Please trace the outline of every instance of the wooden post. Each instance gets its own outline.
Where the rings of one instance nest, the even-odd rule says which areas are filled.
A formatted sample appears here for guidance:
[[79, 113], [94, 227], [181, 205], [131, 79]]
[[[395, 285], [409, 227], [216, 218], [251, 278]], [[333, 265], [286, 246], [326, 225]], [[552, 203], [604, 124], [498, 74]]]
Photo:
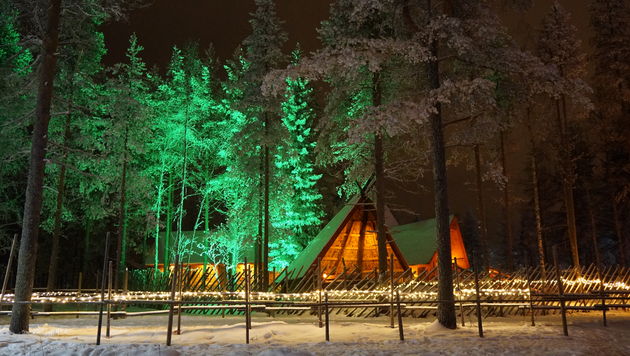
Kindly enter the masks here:
[[246, 340], [246, 344], [249, 344], [249, 337], [250, 323], [249, 316], [250, 318], [249, 307], [249, 286], [250, 288], [249, 282], [250, 284], [249, 277], [249, 268], [247, 263], [247, 259], [245, 256], [244, 260], [245, 266], [244, 272], [245, 270], [245, 328]]
[[[184, 273], [183, 267], [183, 263], [179, 262], [178, 281], [178, 286], [179, 296], [178, 300], [181, 302], [178, 305], [177, 316], [177, 326], [176, 335], [180, 335], [181, 333], [181, 321], [182, 307], [181, 303], [182, 298], [183, 278]], [[175, 268], [178, 268], [178, 265], [176, 265]]]
[[393, 254], [390, 254], [389, 268], [390, 270], [390, 327], [394, 329], [394, 267]]
[[457, 257], [453, 257], [454, 262], [455, 276], [457, 287], [458, 290], [460, 295], [459, 294], [460, 315], [461, 315], [462, 327], [466, 326], [465, 325], [465, 318], [462, 300], [461, 290], [460, 279], [459, 271], [457, 263]]
[[[179, 262], [179, 253], [175, 260], [175, 266], [173, 270], [171, 285], [171, 289], [170, 300], [171, 302], [169, 306], [168, 320], [167, 331], [167, 336], [166, 345], [169, 346], [171, 345], [172, 331], [173, 323], [174, 303], [176, 291], [178, 272], [177, 266]], [[170, 265], [168, 266], [165, 265], [165, 268], [170, 268]]]
[[[7, 265], [0, 295], [0, 303], [4, 303], [4, 296], [5, 294], [12, 265], [12, 262], [16, 245], [16, 242], [18, 234], [14, 234], [14, 235], [11, 247], [9, 259], [7, 263]], [[0, 311], [2, 308], [2, 304], [0, 304]]]
[[[224, 301], [225, 299], [225, 293], [228, 289], [229, 289], [228, 283], [229, 285], [230, 278], [231, 278], [227, 270], [227, 268], [225, 268], [223, 272], [220, 272], [221, 271], [215, 269], [216, 272], [217, 270], [217, 279], [220, 273], [224, 276], [226, 282], [224, 284], [222, 288], [220, 284], [220, 288], [223, 293], [221, 295], [221, 300]], [[225, 318], [225, 309], [224, 307], [221, 311], [222, 315], [222, 318]]]
[[325, 337], [327, 342], [331, 341], [330, 340], [330, 332], [329, 334], [330, 328], [329, 315], [328, 300], [328, 296], [327, 292], [325, 293], [324, 294], [324, 304], [325, 324]]
[[553, 245], [553, 256], [554, 266], [556, 270], [556, 276], [558, 287], [558, 292], [560, 300], [560, 306], [562, 319], [563, 331], [564, 335], [568, 337], [568, 329], [567, 324], [565, 303], [564, 296], [564, 290], [562, 281], [561, 277], [561, 273], [558, 264], [557, 245]]
[[318, 322], [319, 328], [323, 328], [322, 313], [321, 307], [322, 301], [322, 279], [321, 262], [321, 258], [318, 258], [317, 263], [317, 273], [316, 278], [318, 294], [318, 304], [317, 308]]
[[79, 297], [81, 293], [82, 289], [83, 277], [83, 273], [81, 272], [79, 272], [78, 279], [77, 293], [77, 297]]
[[109, 338], [111, 337], [110, 331], [111, 325], [111, 304], [108, 302], [111, 301], [112, 295], [112, 282], [113, 266], [113, 262], [109, 260], [108, 269], [108, 297], [107, 308], [106, 329], [106, 337]]
[[478, 326], [479, 337], [483, 338], [484, 336], [482, 322], [481, 307], [480, 300], [479, 285], [479, 281], [478, 268], [475, 262], [476, 262], [475, 254], [473, 252], [473, 267], [475, 280], [476, 302], [476, 310]]
[[[376, 267], [375, 269], [374, 267], [373, 272], [375, 281], [374, 285], [376, 285], [381, 282], [379, 276], [379, 274]], [[379, 307], [375, 307], [374, 310], [374, 315], [375, 317], [379, 317], [380, 315], [380, 309]], [[359, 268], [359, 273], [361, 273], [361, 271]]]
[[101, 279], [101, 301], [100, 305], [98, 322], [97, 333], [96, 345], [100, 345], [101, 337], [102, 323], [103, 315], [105, 286], [107, 265], [108, 265], [109, 246], [110, 240], [110, 234], [111, 233], [107, 232], [105, 246], [103, 267]]
[[600, 266], [598, 263], [597, 268], [597, 272], [598, 278], [600, 281], [600, 290], [602, 305], [602, 318], [603, 326], [607, 328], [606, 302], [606, 296], [604, 286], [603, 276], [601, 275]]
[[128, 291], [129, 272], [128, 268], [125, 268], [124, 280], [124, 284], [123, 289], [124, 287], [124, 293], [126, 294]]
[[531, 280], [531, 275], [532, 274], [527, 271], [526, 270], [527, 276], [527, 282], [529, 297], [530, 304], [531, 322], [531, 326], [535, 326], [535, 313], [533, 301], [532, 297]]
[[396, 293], [397, 310], [398, 320], [399, 337], [401, 341], [404, 341], [404, 336], [403, 323], [401, 309], [400, 294], [398, 290]]
[[275, 294], [276, 286], [276, 277], [277, 279], [276, 271], [276, 267], [274, 266], [272, 270], [272, 274], [273, 276], [271, 292], [274, 292]]
[[[129, 271], [127, 267], [125, 269], [123, 283], [123, 292], [125, 296], [126, 299], [127, 297], [128, 289]], [[123, 304], [121, 307], [121, 310], [126, 311], [127, 304]]]
[[[83, 273], [81, 272], [79, 272], [78, 280], [77, 297], [80, 297], [82, 287]], [[76, 316], [77, 320], [79, 318], [79, 314], [77, 314]], [[1, 297], [0, 299], [1, 301]]]

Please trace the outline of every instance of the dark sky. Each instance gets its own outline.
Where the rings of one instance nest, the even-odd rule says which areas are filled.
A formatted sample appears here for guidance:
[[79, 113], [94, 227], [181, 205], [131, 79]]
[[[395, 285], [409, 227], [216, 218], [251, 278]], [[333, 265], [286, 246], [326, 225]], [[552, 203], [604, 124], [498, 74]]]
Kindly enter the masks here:
[[[172, 45], [182, 46], [189, 41], [197, 41], [202, 49], [206, 49], [212, 43], [220, 59], [230, 58], [242, 40], [250, 33], [249, 15], [254, 9], [254, 0], [155, 0], [154, 5], [133, 12], [127, 22], [104, 25], [105, 36], [108, 53], [105, 63], [112, 64], [122, 60], [131, 33], [135, 32], [145, 49], [143, 57], [151, 65], [165, 66], [169, 61]], [[330, 0], [279, 0], [277, 6], [279, 15], [285, 22], [284, 28], [289, 35], [287, 50], [292, 49], [298, 41], [304, 51], [309, 52], [319, 47], [316, 30], [320, 22], [327, 17]]]
[[[199, 42], [201, 48], [205, 50], [212, 42], [220, 59], [229, 58], [240, 43], [250, 32], [249, 15], [254, 9], [254, 0], [155, 0], [152, 6], [132, 12], [128, 21], [104, 25], [105, 38], [108, 54], [105, 60], [108, 65], [124, 60], [124, 54], [130, 34], [135, 32], [145, 49], [143, 57], [151, 65], [165, 66], [169, 61], [172, 45], [182, 46], [190, 41]], [[292, 49], [298, 41], [307, 53], [319, 47], [316, 30], [320, 22], [328, 16], [330, 0], [277, 0], [278, 13], [285, 22], [285, 29], [289, 35], [287, 50]], [[534, 7], [523, 16], [519, 16], [512, 13], [503, 13], [504, 22], [510, 29], [515, 38], [521, 41], [536, 34], [531, 30], [537, 27], [540, 21], [551, 5], [552, 0], [534, 0]], [[580, 30], [581, 37], [585, 39], [589, 38], [587, 0], [561, 0], [561, 4], [572, 13], [574, 23]]]

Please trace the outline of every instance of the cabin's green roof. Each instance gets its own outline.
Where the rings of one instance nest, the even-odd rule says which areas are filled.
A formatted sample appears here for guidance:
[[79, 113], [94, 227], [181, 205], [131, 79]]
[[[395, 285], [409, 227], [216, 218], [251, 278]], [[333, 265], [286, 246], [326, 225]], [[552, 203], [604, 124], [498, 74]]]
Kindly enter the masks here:
[[[436, 218], [419, 221], [414, 223], [392, 227], [389, 230], [398, 248], [409, 265], [426, 264], [430, 262], [437, 249], [436, 233]], [[453, 216], [449, 216], [449, 222], [453, 220]]]
[[307, 245], [305, 249], [299, 253], [295, 260], [287, 267], [287, 271], [298, 273], [297, 275], [292, 275], [291, 278], [300, 278], [307, 272], [309, 268], [315, 261], [317, 257], [341, 226], [360, 198], [357, 196], [350, 200], [326, 225], [311, 242]]

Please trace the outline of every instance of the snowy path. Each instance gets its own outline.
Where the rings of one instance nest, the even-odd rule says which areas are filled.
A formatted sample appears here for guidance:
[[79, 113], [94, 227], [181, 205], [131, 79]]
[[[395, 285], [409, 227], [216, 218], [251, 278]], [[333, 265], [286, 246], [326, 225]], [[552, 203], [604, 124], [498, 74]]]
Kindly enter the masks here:
[[7, 329], [8, 318], [0, 318], [0, 355], [225, 355], [440, 355], [464, 354], [475, 355], [630, 355], [630, 312], [614, 312], [609, 315], [609, 328], [602, 328], [599, 313], [569, 315], [569, 337], [563, 337], [558, 315], [539, 318], [536, 328], [529, 326], [529, 317], [494, 318], [484, 322], [485, 339], [477, 338], [477, 326], [470, 323], [453, 331], [443, 329], [426, 319], [405, 319], [405, 343], [398, 342], [398, 330], [388, 328], [389, 318], [367, 319], [334, 318], [331, 325], [331, 343], [324, 342], [324, 329], [319, 329], [315, 323], [288, 317], [273, 319], [262, 317], [254, 317], [250, 346], [244, 344], [244, 324], [242, 318], [231, 317], [223, 319], [219, 317], [183, 316], [183, 335], [173, 335], [173, 347], [165, 347], [166, 316], [151, 316], [112, 321], [112, 339], [103, 339], [103, 345], [95, 347], [96, 319], [90, 317], [38, 318], [31, 324], [31, 335], [11, 335]]

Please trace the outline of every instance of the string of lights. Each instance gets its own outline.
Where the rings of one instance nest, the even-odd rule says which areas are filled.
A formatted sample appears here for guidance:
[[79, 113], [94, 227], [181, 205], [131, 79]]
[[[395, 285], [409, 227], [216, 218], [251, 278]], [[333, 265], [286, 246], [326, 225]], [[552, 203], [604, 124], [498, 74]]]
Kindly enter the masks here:
[[[316, 290], [307, 292], [297, 293], [251, 292], [250, 297], [252, 301], [296, 301], [312, 302], [318, 300], [321, 292], [326, 292], [331, 300], [337, 299], [350, 300], [377, 300], [390, 297], [392, 291], [388, 286], [369, 290]], [[73, 291], [54, 291], [50, 292], [33, 292], [32, 303], [53, 303], [57, 304], [72, 303], [88, 303], [101, 301], [101, 293], [81, 293]], [[108, 300], [115, 302], [122, 302], [153, 301], [158, 302], [171, 300], [169, 292], [141, 291], [130, 291], [126, 292], [113, 292]], [[245, 291], [183, 291], [181, 295], [177, 295], [175, 300], [215, 299], [219, 301], [240, 300], [245, 299]], [[522, 288], [495, 286], [491, 288], [480, 288], [479, 293], [481, 297], [521, 297], [528, 300], [530, 293], [526, 280], [511, 280], [510, 285], [523, 284]], [[570, 286], [578, 285], [589, 286], [603, 286], [604, 290], [617, 291], [630, 291], [630, 285], [624, 282], [602, 282], [598, 279], [590, 279], [578, 278], [574, 280], [563, 280], [563, 284]], [[437, 291], [405, 291], [414, 287], [414, 281], [399, 285], [396, 289], [399, 293], [401, 298], [406, 300], [433, 299], [437, 298]], [[456, 299], [461, 300], [477, 295], [473, 283], [462, 283], [454, 292]], [[555, 280], [535, 280], [529, 282], [533, 286], [556, 284]], [[6, 294], [0, 302], [7, 303], [14, 303], [14, 294]], [[431, 285], [424, 282], [418, 282], [415, 286], [420, 284]]]

